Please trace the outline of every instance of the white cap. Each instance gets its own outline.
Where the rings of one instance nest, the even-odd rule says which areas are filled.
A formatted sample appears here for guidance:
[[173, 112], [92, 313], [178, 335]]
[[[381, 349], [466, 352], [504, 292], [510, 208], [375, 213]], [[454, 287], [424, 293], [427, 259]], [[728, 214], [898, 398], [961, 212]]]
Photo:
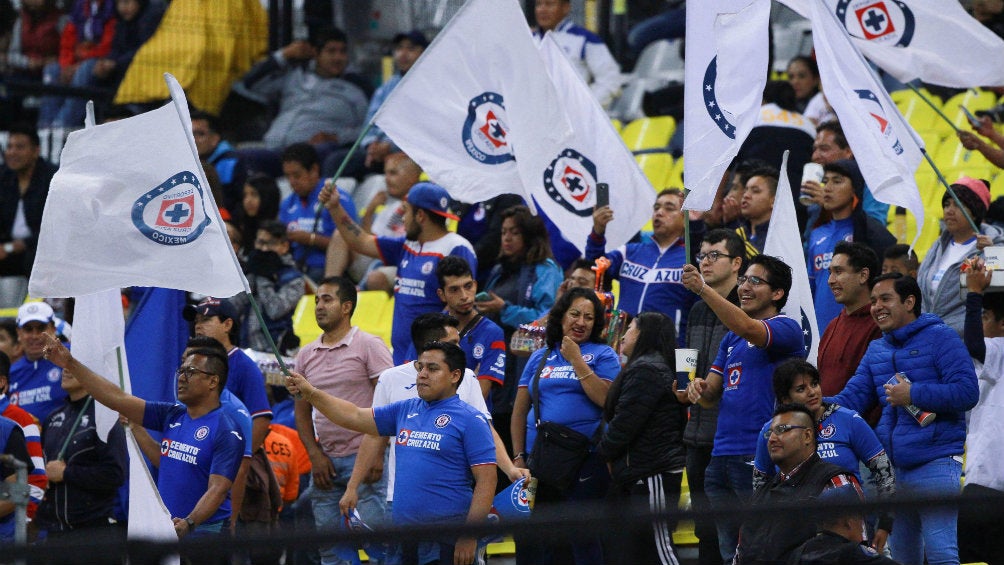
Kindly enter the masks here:
[[36, 321], [45, 324], [53, 323], [54, 312], [51, 306], [44, 302], [31, 302], [22, 305], [18, 310], [17, 319], [17, 327], [21, 327], [30, 322]]

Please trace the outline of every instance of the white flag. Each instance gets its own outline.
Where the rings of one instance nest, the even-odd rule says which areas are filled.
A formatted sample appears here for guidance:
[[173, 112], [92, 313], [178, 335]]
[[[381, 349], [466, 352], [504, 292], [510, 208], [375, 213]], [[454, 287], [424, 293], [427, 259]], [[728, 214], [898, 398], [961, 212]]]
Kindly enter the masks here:
[[685, 69], [684, 181], [689, 193], [683, 208], [702, 211], [710, 209], [724, 173], [753, 127], [758, 116], [768, 72], [768, 30], [771, 2], [764, 0], [688, 0]]
[[29, 286], [30, 295], [38, 297], [82, 296], [104, 290], [133, 286], [155, 286], [180, 289], [226, 298], [247, 288], [200, 164], [191, 131], [191, 124], [184, 93], [172, 76], [165, 75], [174, 101], [161, 108], [127, 119], [70, 133], [61, 156], [61, 165], [51, 183], [41, 225], [37, 252]]
[[[126, 436], [130, 464], [129, 473], [129, 511], [127, 536], [129, 540], [144, 540], [163, 543], [176, 542], [178, 538], [173, 525], [172, 517], [162, 500], [132, 431], [127, 429]], [[176, 554], [168, 557], [161, 562], [170, 565], [180, 562]]]
[[[815, 366], [821, 333], [818, 329], [814, 305], [801, 238], [796, 217], [796, 213], [788, 175], [780, 174], [772, 215], [764, 246], [764, 254], [781, 258], [792, 270], [792, 285], [781, 313], [801, 324], [807, 352], [807, 361]], [[780, 171], [787, 171], [788, 150], [783, 155]]]
[[781, 0], [804, 17], [811, 17], [811, 5], [824, 1], [829, 11], [835, 15], [865, 56], [901, 82], [920, 79], [928, 83], [961, 88], [1004, 85], [1004, 40], [967, 13], [960, 2], [950, 0]]
[[878, 201], [907, 208], [915, 215], [918, 235], [924, 222], [924, 208], [913, 176], [923, 157], [917, 136], [903, 118], [843, 28], [821, 2], [812, 2], [811, 7], [812, 32], [824, 93], [829, 103], [836, 113], [868, 187]]
[[573, 133], [559, 144], [548, 144], [535, 140], [520, 141], [520, 148], [526, 148], [526, 143], [534, 143], [534, 149], [520, 161], [532, 161], [533, 165], [527, 168], [533, 176], [526, 180], [536, 203], [556, 225], [561, 226], [562, 235], [582, 251], [592, 227], [592, 214], [595, 203], [596, 184], [603, 181], [609, 185], [610, 205], [615, 212], [615, 218], [606, 228], [607, 249], [614, 249], [624, 244], [639, 231], [650, 217], [655, 198], [655, 191], [586, 84], [571, 66], [561, 48], [548, 33], [541, 43], [540, 50], [573, 129]]
[[520, 130], [520, 139], [558, 142], [570, 129], [522, 11], [515, 0], [469, 0], [456, 14], [395, 88], [374, 117], [374, 122], [455, 199], [471, 203], [485, 200], [501, 194], [512, 193], [527, 197], [517, 166], [521, 148], [510, 138], [510, 133]]
[[[73, 353], [80, 362], [125, 391], [131, 394], [131, 390], [124, 344], [124, 321], [121, 294], [117, 288], [93, 294], [76, 297], [74, 312], [74, 328]], [[95, 425], [100, 438], [106, 440], [108, 432], [118, 420], [118, 413], [100, 404], [95, 403]]]

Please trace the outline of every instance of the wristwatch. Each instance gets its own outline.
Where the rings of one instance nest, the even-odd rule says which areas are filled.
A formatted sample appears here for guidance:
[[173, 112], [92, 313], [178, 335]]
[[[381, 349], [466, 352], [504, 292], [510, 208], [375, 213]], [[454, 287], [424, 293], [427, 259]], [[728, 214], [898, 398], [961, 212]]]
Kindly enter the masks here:
[[8, 242], [3, 245], [3, 249], [6, 254], [10, 254], [14, 252], [14, 246], [13, 242]]
[[189, 531], [194, 531], [196, 525], [194, 521], [194, 520], [189, 517], [186, 517], [185, 520], [186, 523]]

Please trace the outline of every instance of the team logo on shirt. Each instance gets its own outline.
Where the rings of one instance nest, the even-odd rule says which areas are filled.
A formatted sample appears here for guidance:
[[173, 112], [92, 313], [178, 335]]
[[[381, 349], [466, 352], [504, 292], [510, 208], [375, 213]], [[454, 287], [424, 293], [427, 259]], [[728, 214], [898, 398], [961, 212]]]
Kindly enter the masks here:
[[851, 36], [884, 45], [891, 45], [897, 47], [907, 47], [911, 42], [915, 29], [915, 17], [906, 3], [900, 0], [838, 0], [835, 11], [839, 20]]
[[50, 368], [47, 373], [46, 377], [48, 381], [53, 383], [60, 382], [61, 378], [61, 373], [62, 373], [61, 369], [57, 368]]
[[739, 385], [741, 378], [742, 370], [742, 366], [740, 365], [729, 369], [727, 377], [728, 386], [733, 387]]
[[426, 275], [430, 274], [432, 272], [433, 268], [433, 262], [431, 261], [427, 261], [429, 262], [424, 263], [421, 268], [421, 272]]
[[172, 441], [169, 439], [163, 439], [161, 443], [161, 448], [160, 450], [162, 455], [166, 455], [169, 452]]
[[485, 348], [482, 343], [476, 343], [473, 349], [473, 354], [474, 358], [479, 359], [483, 358]]
[[476, 161], [489, 165], [498, 165], [514, 159], [507, 137], [509, 129], [502, 95], [492, 92], [485, 92], [471, 99], [468, 105], [468, 114], [461, 133], [463, 144], [468, 154]]
[[170, 246], [183, 245], [196, 240], [211, 222], [210, 216], [206, 212], [202, 189], [198, 176], [190, 171], [182, 171], [175, 174], [137, 199], [133, 203], [131, 216], [133, 224], [141, 234], [156, 243]]
[[435, 419], [434, 424], [436, 428], [443, 428], [447, 426], [451, 421], [451, 417], [447, 414], [441, 414]]
[[544, 184], [547, 194], [556, 202], [568, 211], [581, 217], [591, 216], [595, 204], [594, 187], [597, 181], [597, 169], [595, 164], [589, 159], [574, 149], [566, 148], [553, 160], [545, 171], [543, 177]]
[[829, 423], [829, 424], [821, 428], [819, 433], [820, 437], [827, 439], [832, 437], [836, 431], [836, 429], [833, 423]]
[[553, 368], [550, 366], [546, 366], [541, 370], [540, 377], [541, 379], [550, 378], [551, 373]]
[[584, 362], [589, 363], [594, 359], [594, 355], [590, 353], [587, 353], [582, 356]]
[[411, 430], [405, 429], [401, 429], [397, 435], [396, 440], [396, 445], [406, 445], [410, 437]]
[[201, 426], [195, 432], [194, 436], [196, 440], [202, 440], [206, 438], [209, 434], [210, 430], [208, 426]]
[[718, 104], [717, 100], [715, 87], [717, 74], [717, 56], [711, 59], [706, 69], [703, 82], [703, 90], [705, 108], [711, 118], [721, 131], [729, 138], [734, 140], [736, 136], [736, 126], [730, 122], [728, 117]]

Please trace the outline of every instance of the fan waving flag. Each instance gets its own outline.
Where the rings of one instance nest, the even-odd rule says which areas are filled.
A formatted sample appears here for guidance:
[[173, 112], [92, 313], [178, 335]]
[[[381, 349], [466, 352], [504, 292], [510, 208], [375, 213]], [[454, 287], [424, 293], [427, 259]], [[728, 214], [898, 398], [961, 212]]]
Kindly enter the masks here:
[[628, 242], [644, 225], [650, 217], [655, 198], [655, 191], [641, 170], [590, 90], [573, 68], [555, 40], [548, 33], [542, 41], [540, 49], [552, 81], [561, 95], [563, 106], [574, 132], [560, 143], [545, 147], [536, 140], [540, 148], [519, 159], [530, 163], [531, 178], [525, 179], [535, 202], [561, 229], [562, 235], [582, 252], [592, 227], [592, 214], [596, 201], [596, 184], [602, 182], [609, 184], [610, 205], [615, 212], [615, 219], [606, 227], [607, 249], [615, 249]]
[[[780, 174], [770, 225], [765, 241], [764, 254], [781, 258], [792, 270], [792, 285], [781, 313], [801, 324], [805, 341], [807, 356], [806, 360], [815, 366], [821, 332], [817, 326], [813, 297], [796, 217], [796, 212], [788, 175]], [[788, 150], [783, 155], [780, 171], [787, 171]]]
[[877, 200], [906, 208], [914, 214], [919, 235], [924, 219], [924, 208], [914, 179], [914, 175], [923, 157], [919, 139], [902, 117], [884, 89], [835, 17], [821, 1], [811, 3], [812, 32], [824, 95], [837, 115], [849, 145], [853, 151], [867, 185]]
[[71, 132], [61, 155], [61, 165], [51, 183], [40, 230], [38, 249], [29, 285], [30, 295], [37, 297], [79, 296], [127, 286], [158, 286], [191, 291], [212, 296], [229, 297], [247, 288], [247, 282], [240, 270], [196, 153], [185, 94], [172, 76], [166, 75], [173, 101], [161, 108], [127, 119]]
[[768, 33], [771, 2], [762, 0], [688, 0], [685, 66], [684, 135], [684, 177], [686, 186], [690, 191], [683, 208], [701, 211], [710, 209], [725, 171], [753, 127], [759, 114], [768, 68]]
[[[483, 201], [501, 194], [518, 194], [530, 200], [518, 169], [520, 155], [532, 151], [535, 143], [559, 142], [568, 134], [570, 128], [519, 5], [515, 0], [469, 0], [456, 14], [394, 89], [374, 117], [374, 122], [454, 198], [469, 203]], [[513, 141], [514, 136], [526, 141], [523, 146]]]
[[829, 12], [836, 15], [839, 23], [853, 39], [854, 43], [868, 59], [903, 83], [918, 79], [925, 82], [949, 87], [1004, 86], [1004, 40], [971, 16], [958, 1], [932, 0], [781, 0], [804, 17], [810, 17], [813, 4], [823, 1]]

